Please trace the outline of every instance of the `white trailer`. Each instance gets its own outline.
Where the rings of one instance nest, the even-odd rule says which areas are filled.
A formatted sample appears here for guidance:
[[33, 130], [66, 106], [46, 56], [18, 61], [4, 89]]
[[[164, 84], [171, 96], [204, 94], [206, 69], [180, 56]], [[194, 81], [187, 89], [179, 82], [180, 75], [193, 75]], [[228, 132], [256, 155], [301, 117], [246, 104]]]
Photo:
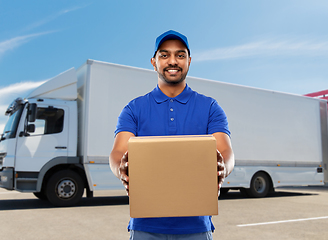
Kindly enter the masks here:
[[[86, 188], [87, 197], [92, 197], [95, 190], [123, 189], [121, 182], [110, 171], [108, 159], [113, 143], [117, 118], [124, 106], [132, 99], [150, 91], [157, 85], [157, 73], [153, 71], [96, 61], [90, 59], [76, 71], [71, 69], [53, 78], [36, 89], [24, 99], [16, 99], [5, 112], [9, 117], [0, 141], [0, 187], [23, 192], [33, 192], [38, 198], [47, 199], [56, 206], [68, 206], [77, 204]], [[227, 113], [232, 134], [232, 143], [236, 158], [236, 165], [234, 170], [224, 183], [225, 188], [245, 189], [248, 194], [258, 197], [266, 195], [269, 190], [278, 186], [323, 184], [326, 171], [328, 134], [327, 133], [327, 102], [322, 100], [246, 87], [214, 81], [188, 77], [186, 82], [198, 92], [214, 97]]]
[[223, 108], [227, 114], [231, 131], [231, 139], [236, 161], [234, 170], [223, 183], [223, 193], [231, 189], [239, 189], [248, 196], [255, 197], [264, 197], [275, 188], [281, 186], [323, 185], [327, 180], [328, 144], [327, 119], [327, 101], [319, 99], [265, 90], [230, 84], [191, 78], [188, 81], [191, 86], [200, 92], [215, 98]]

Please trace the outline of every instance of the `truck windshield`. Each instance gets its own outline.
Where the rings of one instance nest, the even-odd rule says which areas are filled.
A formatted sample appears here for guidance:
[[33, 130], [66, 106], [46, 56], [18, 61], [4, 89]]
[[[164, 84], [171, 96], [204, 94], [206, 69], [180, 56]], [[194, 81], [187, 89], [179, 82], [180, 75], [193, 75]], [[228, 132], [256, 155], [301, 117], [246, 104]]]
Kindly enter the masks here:
[[12, 138], [15, 138], [18, 125], [23, 109], [23, 106], [25, 105], [20, 105], [20, 106], [15, 112], [10, 115], [8, 120], [5, 126], [3, 134], [1, 140]]

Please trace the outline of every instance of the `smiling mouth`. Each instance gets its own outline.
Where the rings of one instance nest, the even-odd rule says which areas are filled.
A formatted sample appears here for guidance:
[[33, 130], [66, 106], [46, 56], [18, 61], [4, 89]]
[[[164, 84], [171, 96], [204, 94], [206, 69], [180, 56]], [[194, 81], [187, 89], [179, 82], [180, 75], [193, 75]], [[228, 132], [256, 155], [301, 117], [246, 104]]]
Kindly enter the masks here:
[[171, 74], [175, 74], [179, 72], [181, 70], [179, 69], [166, 69], [167, 72]]

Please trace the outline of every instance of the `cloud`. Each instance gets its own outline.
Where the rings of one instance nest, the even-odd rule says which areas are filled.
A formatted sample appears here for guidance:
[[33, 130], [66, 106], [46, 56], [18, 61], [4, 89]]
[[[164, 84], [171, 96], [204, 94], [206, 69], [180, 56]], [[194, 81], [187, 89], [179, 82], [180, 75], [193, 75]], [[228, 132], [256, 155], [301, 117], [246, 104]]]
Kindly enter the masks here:
[[234, 59], [255, 57], [259, 56], [263, 57], [282, 56], [298, 56], [303, 55], [312, 57], [319, 56], [327, 56], [328, 52], [328, 41], [323, 42], [305, 41], [299, 42], [291, 40], [284, 41], [263, 41], [253, 42], [241, 45], [223, 48], [219, 48], [197, 52], [193, 53], [193, 61], [199, 62], [203, 61], [218, 60]]
[[12, 50], [20, 46], [25, 43], [26, 43], [35, 38], [40, 36], [48, 34], [53, 32], [55, 31], [48, 31], [39, 33], [31, 34], [15, 37], [8, 40], [7, 40], [0, 42], [0, 58], [8, 51]]
[[8, 106], [9, 105], [0, 105], [0, 113], [1, 115], [4, 114]]
[[44, 25], [49, 22], [61, 16], [70, 12], [75, 11], [77, 10], [85, 7], [89, 5], [85, 5], [83, 6], [75, 7], [67, 9], [64, 9], [49, 16], [41, 20], [31, 24], [27, 26], [24, 30], [25, 31], [29, 31], [38, 27]]
[[20, 94], [25, 94], [29, 91], [39, 86], [45, 82], [46, 81], [41, 81], [35, 82], [29, 81], [27, 82], [16, 83], [0, 89], [0, 106], [2, 105], [2, 101], [3, 101], [9, 98], [7, 97], [14, 96], [23, 96]]
[[[44, 31], [46, 32], [42, 32], [33, 34], [29, 34], [12, 38], [11, 39], [0, 42], [0, 58], [7, 52], [16, 48], [24, 44], [37, 37], [51, 33], [56, 32], [58, 31]], [[75, 7], [67, 9], [64, 9], [49, 16], [39, 21], [29, 25], [25, 27], [23, 31], [29, 31], [45, 24], [61, 16], [68, 13], [85, 7], [89, 5], [85, 5], [83, 6]]]

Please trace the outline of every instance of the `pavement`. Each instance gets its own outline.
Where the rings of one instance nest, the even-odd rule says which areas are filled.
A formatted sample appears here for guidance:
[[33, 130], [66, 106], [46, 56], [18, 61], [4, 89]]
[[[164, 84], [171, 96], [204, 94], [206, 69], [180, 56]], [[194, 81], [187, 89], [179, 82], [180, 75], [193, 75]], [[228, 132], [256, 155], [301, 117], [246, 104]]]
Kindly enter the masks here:
[[[9, 239], [14, 240], [18, 239], [31, 240], [45, 239], [49, 240], [56, 239], [80, 239], [113, 239], [117, 240], [130, 239], [126, 228], [129, 220], [129, 211], [128, 198], [123, 191], [103, 191], [95, 192], [95, 197], [91, 199], [83, 198], [77, 206], [64, 208], [58, 208], [54, 207], [46, 201], [42, 201], [36, 198], [30, 193], [22, 193], [0, 189], [0, 217], [1, 221], [0, 230], [0, 239]], [[246, 198], [238, 191], [230, 191], [219, 199], [219, 215], [212, 218], [216, 229], [213, 235], [213, 240], [232, 240], [237, 239], [250, 240], [285, 240], [328, 239], [328, 188], [321, 186], [312, 186], [308, 187], [277, 188], [276, 192], [265, 198]]]

